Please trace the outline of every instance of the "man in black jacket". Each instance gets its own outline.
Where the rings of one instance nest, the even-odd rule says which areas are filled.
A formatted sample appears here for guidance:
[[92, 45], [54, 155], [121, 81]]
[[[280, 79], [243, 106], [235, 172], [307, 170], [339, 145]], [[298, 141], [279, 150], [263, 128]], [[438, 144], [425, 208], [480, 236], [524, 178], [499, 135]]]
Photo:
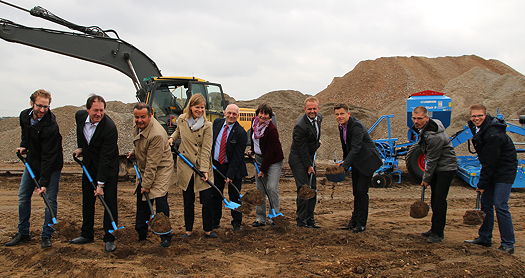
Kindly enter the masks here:
[[431, 119], [428, 115], [427, 108], [420, 106], [414, 109], [412, 113], [412, 119], [414, 123], [413, 129], [420, 135], [418, 144], [425, 156], [425, 169], [422, 179], [421, 186], [430, 187], [431, 191], [432, 225], [429, 231], [422, 233], [429, 243], [437, 243], [443, 241], [444, 237], [444, 230], [446, 222], [447, 204], [447, 198], [451, 182], [457, 169], [457, 164], [455, 152], [450, 142], [449, 136], [445, 132], [445, 128], [439, 119]]
[[[309, 184], [309, 176], [313, 174], [311, 188], [315, 190], [316, 188], [315, 154], [320, 145], [320, 140], [322, 116], [318, 114], [319, 110], [319, 102], [317, 98], [313, 97], [308, 97], [304, 103], [304, 109], [305, 113], [297, 119], [296, 123], [293, 129], [292, 142], [288, 161], [296, 183], [298, 194], [301, 186]], [[296, 215], [297, 226], [309, 228], [321, 228], [315, 222], [314, 213], [316, 202], [316, 196], [306, 200], [299, 197], [299, 194], [296, 199], [297, 208]]]
[[485, 218], [478, 232], [479, 236], [473, 240], [466, 240], [465, 242], [489, 247], [492, 243], [492, 233], [494, 226], [494, 210], [495, 208], [501, 240], [501, 244], [498, 249], [510, 254], [514, 253], [515, 238], [511, 214], [509, 210], [508, 202], [512, 186], [516, 176], [517, 168], [517, 153], [514, 144], [511, 139], [506, 133], [506, 125], [503, 120], [487, 115], [485, 106], [477, 104], [470, 107], [470, 115], [471, 119], [468, 123], [473, 135], [472, 141], [481, 165], [481, 169], [476, 191], [482, 192], [481, 203], [481, 207], [485, 214]]
[[367, 222], [369, 200], [368, 191], [373, 173], [382, 165], [382, 161], [376, 148], [367, 131], [359, 121], [351, 116], [347, 105], [343, 104], [339, 104], [334, 107], [335, 116], [339, 126], [340, 138], [342, 146], [344, 160], [341, 166], [347, 169], [352, 165], [352, 182], [354, 201], [354, 208], [349, 224], [341, 228], [347, 230], [351, 230], [356, 233], [365, 231]]
[[[239, 203], [239, 192], [232, 187], [235, 186], [240, 192], [243, 179], [247, 174], [246, 166], [243, 159], [245, 150], [247, 143], [247, 134], [243, 127], [237, 121], [239, 114], [239, 107], [234, 104], [229, 104], [224, 111], [224, 118], [216, 119], [213, 124], [213, 143], [212, 147], [213, 163], [217, 170], [226, 176], [226, 180], [215, 170], [214, 175], [215, 185], [223, 192], [226, 183], [228, 183], [228, 193], [230, 201]], [[222, 216], [222, 198], [218, 192], [214, 192], [214, 202], [212, 210], [213, 227], [217, 229], [220, 225], [220, 221]], [[231, 210], [232, 219], [231, 223], [234, 231], [240, 230], [242, 222], [242, 214], [235, 210]]]
[[[16, 149], [16, 151], [27, 155], [27, 161], [35, 175], [42, 189], [37, 189], [27, 169], [25, 169], [21, 180], [18, 194], [19, 200], [18, 204], [19, 214], [18, 230], [13, 239], [5, 244], [7, 246], [14, 246], [30, 240], [30, 230], [31, 198], [32, 194], [35, 189], [40, 194], [45, 193], [49, 201], [55, 215], [57, 214], [57, 196], [59, 185], [60, 174], [63, 164], [62, 139], [55, 116], [50, 110], [51, 94], [41, 89], [34, 92], [30, 97], [30, 102], [31, 108], [24, 110], [20, 113], [21, 139], [20, 147]], [[41, 236], [41, 248], [48, 248], [52, 246], [51, 237], [54, 230], [47, 224], [52, 224], [51, 214], [46, 207], [45, 212], [45, 218]]]
[[[106, 102], [101, 96], [93, 95], [87, 99], [86, 106], [86, 110], [81, 110], [76, 112], [75, 117], [77, 128], [77, 143], [78, 147], [74, 152], [75, 157], [83, 157], [83, 162], [91, 175], [97, 186], [95, 191], [84, 173], [82, 183], [82, 206], [83, 222], [80, 236], [70, 241], [70, 243], [77, 244], [83, 244], [93, 242], [94, 238], [94, 225], [95, 203], [98, 195], [103, 195], [106, 202], [111, 211], [116, 222], [118, 218], [117, 209], [118, 153], [117, 141], [118, 137], [117, 129], [111, 118], [105, 114]], [[105, 243], [105, 251], [110, 252], [116, 250], [115, 238], [112, 234], [108, 232], [112, 227], [111, 221], [108, 213], [105, 210], [104, 217], [104, 226], [105, 234], [103, 240]]]

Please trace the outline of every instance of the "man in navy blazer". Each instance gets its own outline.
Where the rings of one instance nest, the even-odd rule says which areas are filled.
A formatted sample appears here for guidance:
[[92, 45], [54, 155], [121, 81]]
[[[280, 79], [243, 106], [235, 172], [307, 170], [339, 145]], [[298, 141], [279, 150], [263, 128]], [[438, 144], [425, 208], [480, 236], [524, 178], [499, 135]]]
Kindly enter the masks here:
[[[214, 171], [214, 177], [215, 185], [223, 192], [226, 183], [228, 183], [228, 193], [230, 201], [239, 203], [239, 193], [237, 192], [241, 190], [242, 180], [247, 174], [246, 166], [244, 160], [244, 153], [247, 143], [247, 134], [243, 127], [237, 121], [239, 114], [239, 107], [234, 104], [229, 104], [224, 111], [224, 118], [216, 119], [213, 123], [213, 143], [212, 148], [213, 164], [218, 169]], [[222, 214], [222, 197], [215, 191], [213, 199], [212, 217], [214, 229], [219, 227]], [[233, 219], [231, 222], [234, 231], [240, 230], [242, 222], [242, 213], [232, 210], [231, 213]], [[225, 179], [216, 171], [218, 170], [227, 177]], [[232, 187], [235, 186], [238, 191]]]
[[347, 169], [352, 166], [352, 182], [354, 201], [354, 208], [349, 224], [341, 228], [347, 230], [351, 230], [356, 233], [365, 231], [367, 222], [369, 201], [368, 191], [373, 173], [382, 165], [382, 161], [373, 141], [364, 127], [359, 121], [351, 116], [347, 105], [343, 104], [339, 104], [334, 107], [334, 113], [338, 124], [344, 159], [341, 166]]
[[[85, 165], [97, 186], [95, 191], [84, 173], [82, 180], [82, 208], [83, 222], [80, 236], [70, 241], [73, 244], [83, 244], [93, 242], [94, 238], [94, 220], [96, 196], [103, 195], [105, 200], [111, 211], [116, 222], [118, 218], [117, 209], [118, 154], [119, 154], [117, 143], [118, 135], [116, 126], [112, 119], [105, 112], [106, 102], [101, 96], [93, 95], [87, 99], [86, 106], [86, 110], [81, 110], [76, 112], [75, 116], [77, 128], [77, 141], [78, 147], [74, 152], [75, 157], [83, 157], [83, 162]], [[105, 243], [105, 251], [110, 252], [116, 250], [115, 237], [107, 231], [113, 228], [108, 214], [105, 210], [104, 217], [104, 227], [105, 233], [103, 240]]]

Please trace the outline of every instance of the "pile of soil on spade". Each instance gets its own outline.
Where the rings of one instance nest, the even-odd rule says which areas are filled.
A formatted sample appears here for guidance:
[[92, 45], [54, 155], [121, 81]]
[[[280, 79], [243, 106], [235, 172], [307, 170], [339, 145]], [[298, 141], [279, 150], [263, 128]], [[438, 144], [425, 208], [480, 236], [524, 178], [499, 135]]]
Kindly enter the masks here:
[[484, 218], [484, 214], [483, 211], [479, 210], [470, 210], [466, 211], [464, 216], [463, 217], [463, 223], [469, 225], [479, 225], [483, 222]]
[[248, 204], [249, 205], [253, 206], [262, 205], [264, 201], [264, 195], [258, 190], [250, 190], [243, 194], [242, 201], [242, 205], [244, 206]]
[[150, 228], [153, 232], [160, 233], [166, 233], [172, 230], [170, 221], [168, 216], [167, 216], [162, 212], [158, 212], [150, 222]]
[[312, 189], [307, 185], [303, 185], [299, 188], [298, 197], [306, 200], [315, 197], [316, 193], [316, 191]]
[[413, 218], [423, 218], [427, 216], [429, 211], [429, 205], [424, 202], [420, 200], [418, 200], [411, 205], [410, 210], [410, 216]]

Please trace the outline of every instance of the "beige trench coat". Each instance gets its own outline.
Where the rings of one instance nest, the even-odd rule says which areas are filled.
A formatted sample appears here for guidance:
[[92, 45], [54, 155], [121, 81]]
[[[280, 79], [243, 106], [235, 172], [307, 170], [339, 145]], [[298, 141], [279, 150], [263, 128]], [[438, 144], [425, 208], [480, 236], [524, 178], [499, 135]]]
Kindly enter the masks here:
[[[177, 120], [177, 128], [171, 136], [174, 140], [181, 139], [181, 143], [178, 149], [180, 153], [184, 155], [191, 162], [202, 172], [207, 172], [209, 181], [213, 183], [213, 179], [211, 150], [213, 138], [212, 127], [212, 123], [208, 121], [205, 122], [203, 127], [196, 131], [192, 131], [189, 127], [186, 119], [186, 115], [182, 114]], [[186, 191], [191, 177], [194, 177], [194, 191], [198, 192], [211, 187], [204, 181], [181, 159], [177, 159], [177, 176], [176, 183], [182, 190]]]
[[168, 136], [166, 132], [156, 119], [152, 118], [150, 123], [145, 129], [141, 131], [135, 126], [134, 131], [134, 152], [138, 167], [142, 175], [142, 187], [150, 189], [149, 197], [152, 198], [162, 197], [166, 195], [170, 186], [175, 183], [173, 156], [168, 141]]

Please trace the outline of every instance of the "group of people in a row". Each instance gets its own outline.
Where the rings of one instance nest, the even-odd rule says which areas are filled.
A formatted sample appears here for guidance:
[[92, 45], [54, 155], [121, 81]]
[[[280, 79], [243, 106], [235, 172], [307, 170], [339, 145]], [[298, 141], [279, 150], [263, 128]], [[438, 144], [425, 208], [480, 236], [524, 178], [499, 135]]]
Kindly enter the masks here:
[[[212, 123], [207, 120], [205, 97], [196, 93], [189, 100], [183, 112], [177, 119], [175, 132], [169, 136], [153, 115], [152, 107], [144, 103], [137, 103], [133, 109], [135, 126], [133, 132], [134, 149], [127, 157], [135, 160], [142, 177], [141, 183], [137, 183], [136, 218], [135, 227], [139, 241], [146, 240], [148, 231], [148, 221], [151, 214], [144, 192], [148, 194], [157, 212], [169, 216], [168, 190], [175, 183], [183, 192], [185, 239], [193, 236], [195, 196], [198, 192], [202, 210], [202, 224], [205, 238], [216, 238], [222, 215], [223, 190], [228, 185], [229, 201], [239, 203], [242, 180], [247, 174], [244, 153], [250, 135], [250, 152], [258, 166], [256, 186], [269, 200], [270, 208], [266, 207], [266, 200], [256, 208], [256, 219], [251, 225], [256, 228], [272, 223], [266, 210], [280, 212], [279, 183], [284, 157], [277, 129], [272, 120], [273, 111], [269, 104], [260, 104], [251, 123], [251, 132], [247, 133], [238, 121], [239, 107], [231, 103], [224, 109], [224, 118], [217, 119]], [[474, 134], [473, 142], [482, 165], [481, 175], [477, 190], [483, 192], [482, 207], [486, 215], [477, 239], [468, 242], [485, 246], [491, 246], [495, 207], [502, 241], [500, 249], [509, 253], [514, 253], [514, 234], [508, 203], [512, 183], [516, 174], [516, 151], [512, 142], [506, 134], [503, 122], [486, 114], [486, 107], [474, 104], [470, 110], [471, 118], [469, 122]], [[78, 111], [75, 116], [77, 128], [77, 148], [72, 155], [80, 157], [96, 183], [95, 190], [84, 173], [82, 180], [82, 208], [83, 220], [80, 236], [70, 241], [73, 245], [94, 242], [94, 209], [97, 196], [102, 194], [114, 218], [118, 220], [117, 197], [118, 163], [117, 128], [106, 112], [106, 102], [101, 96], [93, 95], [87, 99], [85, 110]], [[30, 108], [20, 113], [21, 143], [17, 151], [25, 154], [42, 188], [36, 188], [27, 170], [23, 174], [19, 190], [19, 218], [18, 231], [7, 246], [13, 246], [30, 240], [29, 225], [32, 192], [46, 193], [56, 216], [58, 185], [63, 162], [62, 151], [62, 138], [54, 115], [50, 110], [51, 94], [44, 90], [38, 90], [30, 96]], [[431, 187], [432, 225], [430, 231], [421, 234], [433, 243], [443, 241], [446, 217], [448, 189], [457, 167], [454, 151], [440, 121], [429, 117], [425, 107], [417, 107], [412, 114], [414, 126], [420, 136], [418, 143], [426, 156], [425, 172], [420, 186]], [[340, 166], [351, 170], [354, 207], [349, 222], [341, 228], [358, 233], [366, 231], [369, 198], [368, 191], [372, 175], [382, 164], [381, 158], [365, 127], [351, 115], [347, 105], [339, 104], [334, 107], [334, 114], [337, 121], [343, 153], [343, 161]], [[309, 96], [304, 102], [304, 114], [297, 119], [293, 131], [291, 148], [288, 161], [298, 189], [296, 219], [297, 226], [307, 228], [320, 228], [314, 217], [316, 197], [308, 199], [299, 197], [299, 188], [306, 184], [316, 191], [316, 153], [320, 145], [322, 117], [319, 113], [319, 100]], [[104, 249], [108, 252], [116, 250], [115, 237], [111, 232], [112, 222], [106, 210], [104, 217]], [[41, 248], [51, 248], [51, 215], [46, 207], [41, 240]], [[177, 159], [176, 171], [171, 147], [178, 144], [178, 150], [202, 175], [198, 175], [194, 169], [182, 159]], [[233, 231], [241, 230], [242, 213], [231, 209]], [[170, 247], [172, 234], [162, 234], [161, 246]], [[209, 182], [215, 185], [219, 190], [212, 188]]]

